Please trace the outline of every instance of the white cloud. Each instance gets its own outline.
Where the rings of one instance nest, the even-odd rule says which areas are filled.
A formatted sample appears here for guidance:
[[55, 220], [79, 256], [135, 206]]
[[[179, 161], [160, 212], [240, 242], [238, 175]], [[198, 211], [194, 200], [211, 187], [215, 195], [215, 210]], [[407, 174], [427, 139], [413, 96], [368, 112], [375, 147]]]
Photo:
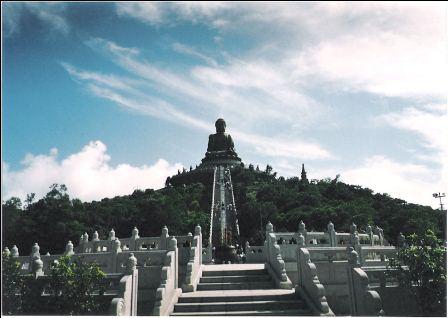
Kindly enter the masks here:
[[180, 22], [202, 23], [218, 30], [223, 35], [229, 32], [243, 33], [261, 44], [250, 52], [251, 58], [264, 57], [267, 53], [286, 64], [291, 72], [309, 82], [329, 81], [341, 88], [390, 96], [409, 97], [427, 97], [444, 98], [446, 95], [448, 76], [446, 36], [446, 20], [447, 8], [445, 3], [368, 3], [356, 6], [348, 2], [318, 3], [238, 3], [182, 3], [118, 4], [118, 13], [126, 9], [126, 15], [150, 24], [154, 19], [151, 14], [144, 15], [145, 10], [154, 10], [164, 12], [163, 19], [155, 19], [159, 25], [168, 25]]
[[185, 21], [189, 21], [193, 23], [198, 23], [206, 20], [213, 24], [215, 16], [221, 14], [223, 9], [227, 8], [229, 6], [224, 2], [196, 2], [191, 2], [122, 2], [116, 4], [116, 11], [119, 16], [133, 18], [147, 24], [156, 26], [166, 24], [170, 25], [175, 23], [179, 20]]
[[35, 193], [38, 198], [44, 196], [49, 190], [49, 186], [54, 183], [65, 184], [71, 197], [88, 201], [93, 200], [99, 200], [105, 197], [130, 194], [136, 189], [159, 188], [163, 187], [167, 177], [172, 175], [182, 168], [181, 163], [171, 164], [161, 158], [151, 166], [145, 165], [138, 167], [123, 163], [116, 166], [110, 166], [110, 157], [107, 153], [106, 145], [99, 141], [92, 141], [79, 152], [73, 154], [61, 160], [57, 159], [57, 149], [53, 148], [48, 155], [27, 155], [22, 162], [23, 168], [12, 171], [6, 163], [2, 163], [2, 187], [3, 197], [8, 198], [15, 196], [24, 199], [28, 193]]
[[199, 52], [195, 49], [191, 47], [180, 43], [176, 42], [172, 44], [173, 49], [177, 52], [189, 55], [200, 59], [213, 66], [217, 66], [217, 62], [214, 59], [207, 56]]
[[126, 3], [119, 3], [116, 5], [118, 16], [129, 16], [137, 19], [148, 24], [153, 25], [161, 24], [164, 20], [164, 15], [163, 11], [158, 3], [152, 2], [130, 2]]
[[[413, 194], [415, 198], [422, 197], [427, 194], [427, 191], [440, 192], [448, 192], [448, 110], [447, 105], [439, 104], [430, 104], [422, 107], [409, 107], [399, 112], [393, 112], [382, 115], [374, 119], [376, 123], [389, 125], [398, 129], [408, 131], [415, 134], [419, 137], [418, 141], [426, 150], [423, 152], [416, 152], [412, 155], [418, 160], [423, 160], [427, 162], [426, 168], [426, 172], [422, 171], [422, 180], [409, 180], [403, 177], [401, 179], [404, 187], [414, 187], [414, 189], [407, 189], [409, 193], [415, 191]], [[404, 165], [402, 167], [408, 167], [409, 172], [414, 171], [415, 167]], [[395, 181], [398, 185], [399, 178]], [[427, 200], [420, 202], [429, 202]], [[408, 180], [409, 184], [405, 184]], [[420, 189], [416, 186], [419, 185]]]
[[345, 170], [341, 173], [342, 181], [349, 183], [368, 187], [376, 192], [389, 194], [393, 197], [401, 198], [409, 202], [433, 206], [437, 209], [437, 203], [431, 195], [436, 192], [447, 192], [446, 183], [443, 182], [438, 170], [428, 168], [427, 166], [414, 164], [397, 162], [381, 155], [377, 155], [366, 159], [360, 167]]
[[358, 91], [365, 91], [381, 95], [405, 97], [420, 97], [425, 96], [443, 98], [446, 94], [448, 75], [446, 41], [437, 41], [433, 43], [410, 38], [402, 34], [394, 34], [385, 32], [366, 37], [357, 35], [350, 35], [340, 38], [327, 40], [315, 46], [310, 47], [300, 54], [297, 63], [298, 70], [312, 76], [318, 76], [343, 87]]
[[429, 151], [434, 151], [433, 160], [443, 164], [447, 164], [448, 154], [448, 109], [446, 105], [436, 105], [432, 104], [426, 106], [423, 108], [409, 107], [399, 112], [395, 112], [387, 113], [376, 118], [375, 122], [386, 124], [399, 129], [409, 131], [415, 133], [421, 137], [421, 144], [427, 147]]

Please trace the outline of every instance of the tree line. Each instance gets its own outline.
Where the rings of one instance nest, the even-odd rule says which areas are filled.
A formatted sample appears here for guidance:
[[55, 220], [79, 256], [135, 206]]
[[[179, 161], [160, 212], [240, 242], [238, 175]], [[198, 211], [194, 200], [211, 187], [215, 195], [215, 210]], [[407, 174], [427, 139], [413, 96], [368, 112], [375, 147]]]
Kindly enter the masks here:
[[[103, 239], [113, 227], [118, 238], [130, 237], [133, 226], [138, 226], [141, 236], [159, 236], [163, 226], [167, 226], [171, 235], [184, 235], [193, 231], [196, 224], [202, 225], [204, 239], [208, 237], [212, 185], [199, 182], [194, 174], [187, 174], [182, 178], [182, 185], [178, 182], [174, 185], [169, 183], [163, 188], [156, 191], [152, 189], [136, 190], [130, 195], [105, 198], [100, 201], [84, 202], [76, 198], [70, 198], [64, 185], [53, 184], [43, 198], [36, 200], [31, 193], [24, 202], [17, 198], [11, 198], [2, 203], [3, 239], [3, 247], [17, 245], [22, 256], [29, 254], [33, 243], [38, 242], [43, 253], [49, 252], [54, 254], [63, 252], [66, 242], [70, 240], [76, 245], [83, 232], [91, 233], [96, 230]], [[304, 221], [308, 230], [324, 231], [328, 222], [332, 221], [337, 231], [348, 231], [350, 223], [355, 222], [360, 230], [369, 225], [377, 225], [383, 228], [385, 236], [392, 244], [400, 231], [406, 235], [413, 233], [422, 233], [429, 229], [441, 238], [445, 238], [444, 213], [431, 207], [408, 203], [400, 199], [393, 198], [386, 194], [375, 193], [370, 189], [341, 182], [338, 178], [309, 181], [305, 178], [296, 177], [286, 178], [277, 175], [269, 164], [264, 171], [250, 164], [248, 167], [239, 166], [232, 169], [232, 179], [241, 235], [241, 243], [248, 241], [252, 244], [261, 244], [263, 240], [262, 233], [267, 222], [274, 224], [276, 231], [296, 232], [300, 219]]]

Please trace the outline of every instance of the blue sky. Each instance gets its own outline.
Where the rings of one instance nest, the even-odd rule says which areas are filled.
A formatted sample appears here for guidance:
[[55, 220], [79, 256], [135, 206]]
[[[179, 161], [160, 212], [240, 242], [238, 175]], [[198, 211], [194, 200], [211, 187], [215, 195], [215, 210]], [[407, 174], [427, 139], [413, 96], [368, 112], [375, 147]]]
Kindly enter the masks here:
[[205, 152], [209, 133], [214, 133], [214, 121], [219, 117], [225, 118], [239, 154], [245, 163], [259, 164], [263, 169], [269, 162], [280, 175], [290, 176], [299, 174], [302, 161], [306, 165], [310, 178], [334, 177], [339, 173], [343, 181], [364, 186], [413, 202], [438, 206], [431, 193], [447, 190], [447, 54], [446, 7], [438, 4], [264, 3], [19, 3], [2, 3], [2, 93], [2, 195], [23, 197], [31, 191], [42, 197], [52, 183], [66, 183], [71, 195], [86, 200], [131, 193], [135, 189], [160, 188], [167, 176], [176, 173], [178, 169], [199, 163]]

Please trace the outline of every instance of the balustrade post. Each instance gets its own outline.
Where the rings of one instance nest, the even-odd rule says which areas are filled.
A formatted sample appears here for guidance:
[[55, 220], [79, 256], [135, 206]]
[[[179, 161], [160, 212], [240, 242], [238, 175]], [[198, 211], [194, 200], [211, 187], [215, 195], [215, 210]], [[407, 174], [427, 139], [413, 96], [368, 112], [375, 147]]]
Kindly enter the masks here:
[[195, 236], [197, 236], [197, 241], [195, 241], [195, 245], [194, 245], [196, 249], [199, 249], [199, 266], [201, 266], [202, 262], [202, 257], [203, 259], [202, 252], [202, 230], [200, 225], [197, 225], [195, 228]]
[[19, 257], [19, 251], [16, 245], [14, 245], [11, 250], [11, 256], [15, 258]]
[[34, 243], [33, 248], [32, 246], [32, 251], [30, 255], [30, 259], [33, 260], [39, 257], [40, 259], [40, 248], [38, 244], [39, 243]]
[[94, 231], [93, 235], [92, 236], [92, 252], [98, 252], [99, 250], [99, 235], [97, 231]]
[[36, 255], [31, 264], [31, 269], [32, 275], [36, 280], [39, 276], [43, 276], [44, 275], [43, 268], [43, 263], [41, 259], [40, 255]]
[[164, 226], [162, 229], [162, 233], [160, 237], [160, 240], [159, 249], [164, 250], [168, 249], [168, 244], [169, 234], [167, 226]]
[[139, 231], [137, 227], [134, 227], [131, 234], [131, 237], [129, 249], [135, 251], [137, 251], [137, 244], [136, 240], [140, 238], [139, 233]]
[[87, 233], [83, 233], [85, 234], [82, 237], [82, 253], [87, 253], [89, 252], [88, 245], [89, 241], [89, 237]]
[[353, 270], [354, 268], [358, 268], [360, 267], [358, 254], [354, 249], [353, 247], [349, 247], [347, 254], [348, 261], [347, 266], [347, 272], [349, 292], [350, 311], [352, 316], [357, 316], [358, 312], [357, 305], [357, 299], [356, 290], [354, 284], [355, 284], [353, 276]]
[[74, 251], [72, 242], [71, 241], [68, 241], [67, 245], [66, 243], [66, 246], [64, 254], [66, 256], [70, 256], [74, 255]]
[[130, 275], [137, 269], [137, 260], [134, 255], [134, 253], [130, 253], [130, 255], [126, 263], [126, 273]]
[[370, 225], [367, 225], [366, 232], [368, 236], [369, 241], [369, 245], [372, 246], [374, 246], [375, 245], [374, 240], [374, 236], [372, 228]]
[[378, 234], [380, 242], [380, 246], [384, 246], [384, 236], [383, 229], [381, 228], [378, 229]]
[[299, 248], [306, 247], [306, 242], [304, 236], [300, 233], [299, 232], [298, 241], [298, 246]]
[[112, 246], [110, 254], [111, 259], [110, 261], [112, 265], [112, 268], [115, 269], [115, 272], [121, 272], [122, 268], [118, 268], [118, 254], [122, 252], [120, 239], [116, 238], [114, 239], [116, 240], [112, 241]]
[[307, 236], [307, 232], [305, 223], [301, 220], [298, 226], [298, 231], [299, 235], [302, 234], [305, 240], [306, 243], [308, 238]]
[[331, 247], [335, 247], [337, 246], [336, 233], [334, 226], [334, 224], [330, 221], [327, 226], [328, 233], [329, 237], [329, 242]]
[[175, 271], [174, 276], [175, 274], [175, 284], [174, 289], [178, 288], [178, 254], [177, 239], [173, 236], [169, 239], [168, 244], [168, 250], [174, 252], [174, 259], [173, 259]]

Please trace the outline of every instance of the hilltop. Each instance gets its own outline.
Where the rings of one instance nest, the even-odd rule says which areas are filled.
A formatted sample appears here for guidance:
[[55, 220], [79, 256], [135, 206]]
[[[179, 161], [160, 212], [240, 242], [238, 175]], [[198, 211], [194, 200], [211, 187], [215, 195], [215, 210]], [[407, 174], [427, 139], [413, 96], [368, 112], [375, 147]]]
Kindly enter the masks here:
[[[136, 225], [144, 236], [158, 236], [164, 224], [168, 226], [171, 235], [178, 235], [193, 231], [195, 224], [201, 224], [205, 239], [208, 235], [211, 193], [210, 179], [203, 176], [199, 179], [185, 172], [177, 182], [167, 182], [167, 187], [157, 190], [136, 190], [130, 195], [102, 199], [101, 201], [83, 202], [77, 198], [71, 200], [64, 185], [52, 185], [49, 193], [43, 198], [33, 203], [31, 195], [23, 205], [18, 198], [12, 198], [3, 203], [3, 246], [17, 245], [22, 256], [28, 254], [33, 243], [38, 241], [42, 252], [61, 253], [68, 239], [78, 244], [80, 235], [86, 232], [90, 234], [97, 229], [101, 237], [106, 237], [111, 228], [115, 229], [117, 237], [129, 237], [131, 229]], [[341, 182], [337, 178], [307, 181], [306, 176], [288, 178], [278, 177], [269, 165], [263, 171], [250, 165], [247, 169], [239, 165], [231, 171], [242, 242], [248, 240], [252, 245], [261, 243], [260, 229], [270, 220], [275, 226], [277, 231], [296, 231], [300, 220], [305, 222], [309, 230], [324, 230], [329, 221], [333, 222], [337, 231], [347, 231], [351, 223], [355, 222], [359, 229], [364, 229], [367, 224], [374, 224], [383, 228], [385, 236], [392, 244], [399, 232], [406, 234], [432, 229], [439, 237], [445, 237], [444, 213], [431, 207], [408, 203], [400, 199], [393, 198], [386, 194], [376, 194], [370, 189]], [[170, 180], [177, 180], [174, 175]]]

